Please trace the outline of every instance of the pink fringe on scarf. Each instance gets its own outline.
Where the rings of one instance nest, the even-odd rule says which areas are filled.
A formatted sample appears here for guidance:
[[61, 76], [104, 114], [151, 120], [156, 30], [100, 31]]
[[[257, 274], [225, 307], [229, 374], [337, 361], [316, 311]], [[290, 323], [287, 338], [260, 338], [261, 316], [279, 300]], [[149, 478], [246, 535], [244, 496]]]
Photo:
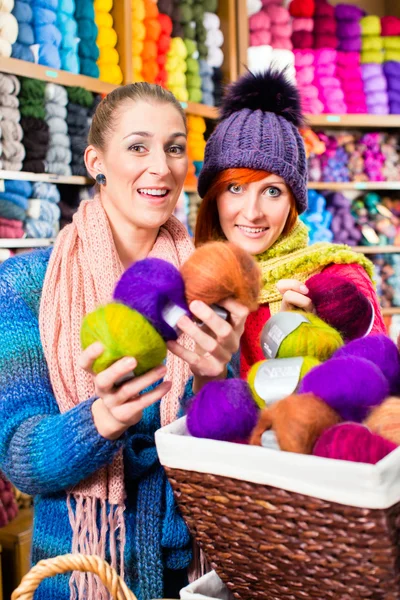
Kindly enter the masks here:
[[[42, 342], [54, 393], [62, 414], [94, 394], [93, 377], [78, 367], [78, 358], [81, 352], [80, 335], [81, 324], [85, 315], [111, 300], [114, 287], [123, 270], [114, 242], [109, 222], [99, 197], [82, 202], [72, 222], [60, 232], [51, 255], [44, 283], [40, 307], [39, 322]], [[122, 450], [116, 455], [112, 464], [101, 469], [68, 491], [67, 502], [70, 521], [73, 533], [72, 552], [97, 555], [103, 558], [107, 555], [106, 540], [109, 534], [109, 551], [112, 564], [123, 577], [125, 538], [124, 506], [125, 492]], [[185, 227], [172, 215], [160, 231], [150, 255], [167, 261], [179, 268], [194, 250]], [[161, 401], [161, 425], [167, 424], [175, 419], [179, 406], [179, 398], [190, 375], [187, 364], [168, 352], [166, 380], [172, 381], [172, 389]], [[110, 596], [96, 576], [73, 572], [70, 582], [72, 600], [105, 600]], [[178, 342], [189, 348], [193, 348], [192, 341], [183, 335]], [[100, 515], [100, 532], [97, 526], [97, 516]], [[71, 502], [72, 495], [76, 503], [75, 511]], [[107, 501], [110, 506], [108, 517], [106, 509]]]

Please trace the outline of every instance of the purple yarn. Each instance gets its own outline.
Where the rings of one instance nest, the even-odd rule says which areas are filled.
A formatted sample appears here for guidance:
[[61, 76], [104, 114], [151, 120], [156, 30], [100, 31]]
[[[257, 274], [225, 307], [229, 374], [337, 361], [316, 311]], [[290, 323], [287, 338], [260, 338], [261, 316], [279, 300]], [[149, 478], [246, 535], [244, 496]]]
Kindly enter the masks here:
[[400, 77], [400, 62], [392, 61], [388, 61], [384, 63], [383, 64], [383, 70], [386, 76]]
[[387, 84], [389, 92], [394, 91], [396, 92], [400, 92], [400, 72], [396, 77], [392, 76], [387, 77]]
[[359, 21], [354, 20], [350, 21], [342, 21], [338, 22], [337, 27], [337, 33], [338, 37], [342, 39], [355, 38], [360, 38], [361, 34], [361, 27]]
[[258, 410], [246, 381], [238, 379], [227, 379], [220, 381], [214, 381], [207, 383], [193, 399], [189, 407], [187, 417], [187, 426], [191, 435], [195, 437], [212, 439], [224, 441], [247, 441], [257, 422], [258, 416]]
[[338, 21], [345, 20], [347, 21], [358, 20], [360, 19], [366, 14], [364, 10], [356, 6], [348, 4], [339, 4], [335, 6], [335, 17]]
[[390, 395], [395, 395], [400, 392], [400, 355], [395, 343], [387, 336], [383, 334], [375, 334], [369, 336], [357, 339], [350, 342], [335, 352], [333, 358], [349, 357], [353, 356], [366, 359], [375, 364], [382, 372], [389, 383], [390, 391]]
[[165, 340], [176, 340], [178, 336], [175, 330], [165, 322], [162, 312], [168, 303], [176, 304], [190, 314], [185, 297], [184, 283], [180, 273], [176, 267], [166, 261], [156, 258], [147, 258], [136, 262], [123, 273], [114, 290], [114, 299], [134, 309], [146, 317]]
[[333, 358], [309, 371], [301, 381], [298, 393], [312, 393], [323, 400], [345, 420], [360, 422], [364, 420], [371, 408], [380, 404], [389, 394], [389, 385], [387, 380], [380, 369], [368, 359], [348, 355], [337, 358]]
[[340, 39], [339, 42], [338, 48], [340, 51], [347, 52], [360, 52], [361, 50], [361, 37], [353, 37], [355, 38]]
[[365, 64], [361, 64], [361, 70], [362, 78], [365, 82], [368, 79], [372, 77], [381, 76], [383, 71], [382, 70], [382, 65], [378, 64], [370, 63], [363, 63]]

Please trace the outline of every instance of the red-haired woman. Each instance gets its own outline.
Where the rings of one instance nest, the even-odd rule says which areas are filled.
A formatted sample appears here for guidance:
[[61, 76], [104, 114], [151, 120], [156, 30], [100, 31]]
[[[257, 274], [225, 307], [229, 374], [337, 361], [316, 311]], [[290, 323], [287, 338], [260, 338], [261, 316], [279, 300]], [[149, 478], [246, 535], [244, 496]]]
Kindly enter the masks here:
[[342, 276], [355, 283], [372, 304], [375, 313], [371, 332], [386, 332], [378, 300], [372, 280], [372, 264], [362, 255], [343, 245], [320, 243], [308, 246], [307, 228], [297, 217], [307, 208], [307, 166], [304, 142], [297, 128], [303, 123], [297, 89], [286, 80], [283, 73], [271, 71], [260, 75], [247, 74], [230, 87], [222, 108], [222, 117], [207, 143], [204, 164], [199, 180], [199, 194], [203, 199], [198, 216], [195, 238], [196, 246], [211, 240], [226, 239], [240, 246], [256, 257], [261, 268], [263, 285], [259, 309], [248, 317], [241, 343], [241, 377], [245, 376], [251, 365], [264, 358], [258, 340], [262, 327], [273, 313], [293, 307], [314, 310], [305, 283], [314, 274], [323, 272], [327, 279], [327, 287], [331, 276]]

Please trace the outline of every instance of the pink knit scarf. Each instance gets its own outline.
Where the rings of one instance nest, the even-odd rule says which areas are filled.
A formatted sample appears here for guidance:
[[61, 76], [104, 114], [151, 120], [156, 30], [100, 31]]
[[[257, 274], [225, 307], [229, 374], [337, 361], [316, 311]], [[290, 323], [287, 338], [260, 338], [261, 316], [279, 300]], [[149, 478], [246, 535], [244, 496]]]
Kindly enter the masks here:
[[[39, 315], [40, 334], [54, 392], [61, 414], [94, 395], [93, 377], [78, 366], [78, 358], [81, 352], [80, 329], [84, 316], [101, 305], [110, 302], [115, 285], [123, 270], [114, 242], [109, 222], [99, 197], [82, 202], [71, 224], [67, 226], [60, 232], [51, 255], [44, 282]], [[125, 493], [122, 451], [116, 455], [110, 466], [105, 466], [69, 491], [67, 497], [70, 521], [73, 530], [72, 553], [96, 554], [104, 558], [106, 554], [106, 539], [109, 534], [109, 549], [112, 565], [119, 568], [122, 577], [125, 540], [124, 509]], [[160, 231], [150, 255], [164, 259], [178, 267], [189, 257], [194, 249], [185, 227], [172, 215]], [[180, 397], [190, 373], [187, 364], [168, 352], [166, 380], [172, 381], [172, 390], [161, 400], [161, 420], [163, 426], [176, 418]], [[74, 572], [71, 578], [71, 598], [90, 600], [101, 600], [110, 596], [97, 578]], [[179, 341], [188, 348], [192, 347], [191, 341], [183, 335]], [[99, 513], [101, 525], [100, 531], [96, 524]], [[75, 509], [71, 501], [71, 495], [76, 500]], [[107, 516], [107, 502], [111, 505]]]

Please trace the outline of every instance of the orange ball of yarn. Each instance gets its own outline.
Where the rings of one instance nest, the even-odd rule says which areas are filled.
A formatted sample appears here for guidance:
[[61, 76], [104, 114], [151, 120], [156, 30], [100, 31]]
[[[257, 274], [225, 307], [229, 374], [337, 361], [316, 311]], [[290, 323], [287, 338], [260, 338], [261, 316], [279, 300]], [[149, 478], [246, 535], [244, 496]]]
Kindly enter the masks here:
[[145, 0], [145, 18], [148, 19], [157, 19], [159, 13], [157, 3], [152, 0]]
[[161, 26], [158, 20], [159, 19], [145, 19], [144, 24], [146, 28], [146, 38], [152, 40], [156, 42], [158, 41], [161, 33]]
[[142, 72], [142, 74], [145, 80], [146, 81], [150, 83], [155, 83], [157, 77], [159, 73], [159, 68], [155, 60], [148, 60], [143, 63]]
[[157, 45], [153, 40], [146, 39], [144, 42], [143, 47], [142, 57], [143, 61], [154, 60], [156, 59], [158, 54]]
[[256, 310], [258, 306], [258, 300], [261, 284], [261, 274], [258, 266], [253, 257], [244, 250], [229, 242], [210, 242], [198, 247], [181, 268], [181, 274], [185, 283], [186, 297], [188, 304], [194, 300], [200, 300], [209, 305], [216, 304], [228, 298], [233, 297], [252, 311]]
[[306, 454], [311, 454], [315, 443], [324, 430], [340, 422], [340, 416], [322, 400], [311, 393], [305, 394], [294, 394], [274, 404], [269, 408], [262, 410], [257, 424], [251, 435], [250, 444], [261, 446], [261, 438], [263, 433], [271, 428], [274, 432], [281, 450], [291, 452]]
[[400, 397], [389, 397], [380, 405], [375, 408], [364, 422], [365, 425], [373, 432], [388, 440], [400, 445]]

